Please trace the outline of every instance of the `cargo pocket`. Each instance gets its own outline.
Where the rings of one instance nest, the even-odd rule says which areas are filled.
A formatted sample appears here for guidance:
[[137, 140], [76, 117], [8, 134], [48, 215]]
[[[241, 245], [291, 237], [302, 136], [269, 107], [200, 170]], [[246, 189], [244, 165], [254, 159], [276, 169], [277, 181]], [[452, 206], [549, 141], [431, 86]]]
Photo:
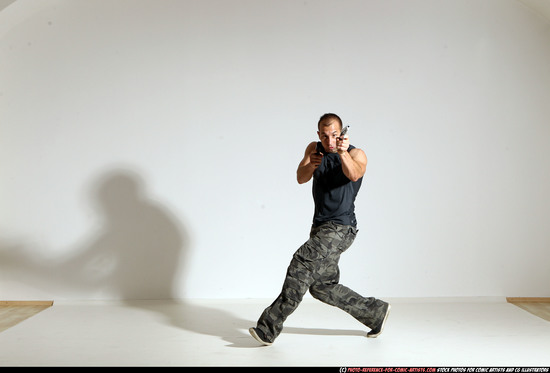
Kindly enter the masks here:
[[338, 248], [341, 252], [345, 252], [353, 243], [356, 237], [358, 231], [355, 227], [351, 226], [350, 226], [343, 232], [344, 236]]

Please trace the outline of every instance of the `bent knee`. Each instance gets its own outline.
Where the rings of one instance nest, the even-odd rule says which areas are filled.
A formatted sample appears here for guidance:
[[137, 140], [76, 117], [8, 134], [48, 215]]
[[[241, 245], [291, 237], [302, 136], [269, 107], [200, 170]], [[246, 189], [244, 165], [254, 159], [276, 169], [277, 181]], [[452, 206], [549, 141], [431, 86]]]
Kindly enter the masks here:
[[326, 298], [327, 294], [328, 294], [328, 290], [330, 287], [330, 285], [322, 284], [313, 284], [309, 289], [309, 291], [313, 298], [321, 300], [322, 299]]

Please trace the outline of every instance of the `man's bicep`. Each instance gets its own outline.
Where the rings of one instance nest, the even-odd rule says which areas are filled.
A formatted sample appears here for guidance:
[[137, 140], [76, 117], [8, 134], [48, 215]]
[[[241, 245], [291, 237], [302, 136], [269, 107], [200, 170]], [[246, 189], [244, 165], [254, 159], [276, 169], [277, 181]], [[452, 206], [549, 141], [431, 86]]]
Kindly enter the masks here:
[[357, 148], [350, 151], [350, 155], [352, 158], [361, 168], [362, 173], [364, 174], [366, 170], [367, 162], [368, 162], [367, 157], [363, 150]]

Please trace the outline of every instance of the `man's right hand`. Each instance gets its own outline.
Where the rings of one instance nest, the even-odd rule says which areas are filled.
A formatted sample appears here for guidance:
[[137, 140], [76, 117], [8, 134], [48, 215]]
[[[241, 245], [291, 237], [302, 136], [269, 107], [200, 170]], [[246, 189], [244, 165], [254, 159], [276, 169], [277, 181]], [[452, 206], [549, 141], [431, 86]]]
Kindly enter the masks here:
[[323, 156], [322, 154], [317, 152], [317, 142], [315, 141], [309, 144], [306, 148], [304, 152], [303, 158], [299, 164], [297, 171], [297, 180], [300, 185], [307, 182], [312, 178], [313, 174], [316, 169], [321, 163]]
[[310, 164], [314, 166], [314, 168], [316, 168], [321, 164], [323, 156], [323, 154], [318, 152], [314, 152], [310, 154]]

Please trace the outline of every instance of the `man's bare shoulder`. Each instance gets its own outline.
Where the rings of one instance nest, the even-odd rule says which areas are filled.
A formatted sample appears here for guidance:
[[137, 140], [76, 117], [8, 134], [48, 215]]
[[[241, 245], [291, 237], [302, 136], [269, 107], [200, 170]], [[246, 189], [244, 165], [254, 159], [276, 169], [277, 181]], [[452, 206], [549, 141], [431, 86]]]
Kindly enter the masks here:
[[314, 152], [316, 148], [316, 144], [318, 144], [314, 141], [310, 143], [309, 143], [306, 148], [304, 154], [304, 158], [308, 158], [310, 154]]
[[350, 155], [364, 155], [366, 156], [365, 152], [360, 148], [356, 147], [350, 150], [349, 151]]
[[312, 141], [314, 142], [310, 142], [307, 146], [306, 149], [309, 150], [313, 150], [313, 147], [314, 149], [317, 145], [317, 142], [316, 141]]
[[349, 153], [352, 158], [356, 160], [361, 160], [365, 162], [366, 164], [367, 160], [367, 157], [365, 152], [361, 149], [356, 147], [356, 148], [350, 150]]

